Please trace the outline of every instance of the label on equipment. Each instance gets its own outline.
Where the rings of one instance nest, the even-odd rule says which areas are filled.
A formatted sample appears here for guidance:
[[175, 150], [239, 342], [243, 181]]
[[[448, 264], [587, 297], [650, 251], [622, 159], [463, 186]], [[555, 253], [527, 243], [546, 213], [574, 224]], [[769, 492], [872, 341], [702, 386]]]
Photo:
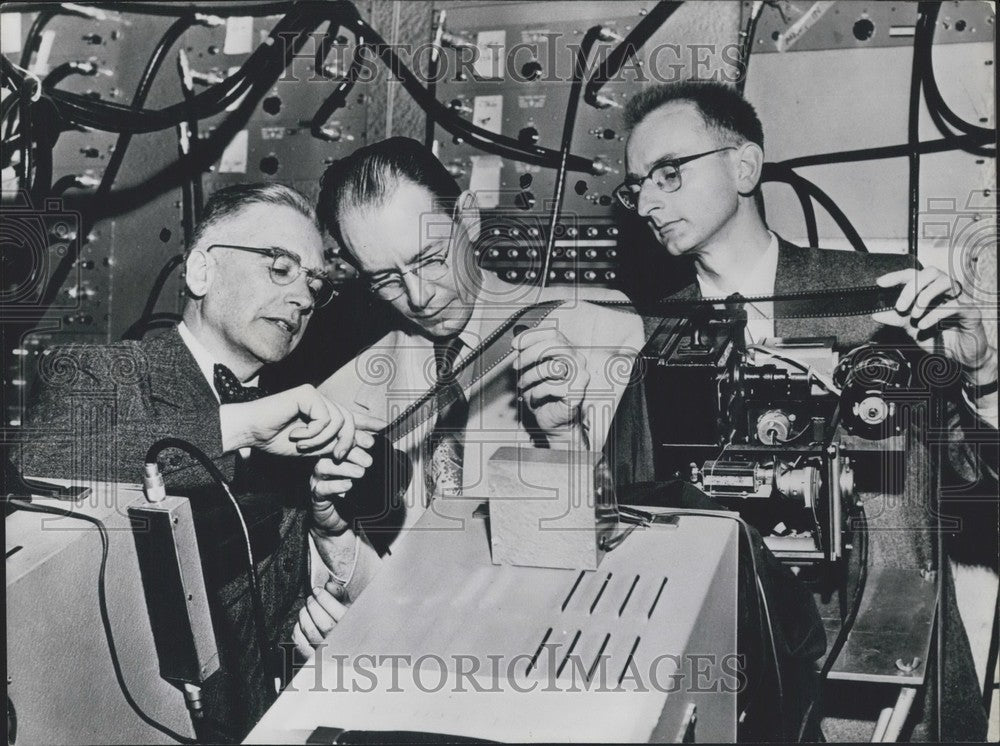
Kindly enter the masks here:
[[229, 55], [244, 54], [251, 53], [253, 46], [253, 17], [227, 17], [225, 39], [222, 53]]
[[479, 79], [504, 80], [505, 42], [505, 31], [501, 30], [494, 31], [482, 31], [477, 34], [476, 45], [478, 50], [478, 54], [473, 66], [474, 72]]
[[533, 95], [518, 95], [518, 104], [520, 109], [531, 108], [543, 108], [545, 105], [546, 96], [543, 94], [537, 94]]
[[474, 97], [472, 120], [474, 124], [496, 134], [501, 134], [503, 107], [503, 95], [490, 95], [488, 96], [478, 96]]
[[476, 197], [479, 207], [486, 209], [492, 209], [499, 206], [500, 184], [502, 164], [502, 159], [495, 155], [485, 155], [481, 156], [470, 156], [472, 164], [469, 185], [469, 189]]
[[248, 130], [239, 131], [225, 149], [220, 159], [217, 173], [246, 173], [248, 157]]
[[778, 52], [784, 52], [791, 48], [835, 3], [831, 0], [818, 0], [808, 10], [787, 29], [781, 33], [775, 42], [775, 47]]
[[21, 13], [9, 13], [3, 15], [3, 22], [0, 26], [0, 50], [4, 53], [13, 53], [21, 51], [22, 46], [21, 35]]

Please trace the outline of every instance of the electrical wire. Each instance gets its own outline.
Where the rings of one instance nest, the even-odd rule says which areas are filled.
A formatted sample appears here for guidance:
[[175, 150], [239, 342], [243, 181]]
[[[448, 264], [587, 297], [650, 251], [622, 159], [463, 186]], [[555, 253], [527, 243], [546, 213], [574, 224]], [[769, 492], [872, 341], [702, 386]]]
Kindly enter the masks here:
[[[908, 198], [907, 243], [909, 255], [916, 256], [918, 247], [919, 207], [920, 153], [912, 149], [908, 156]], [[919, 48], [919, 34], [914, 36], [907, 118], [907, 143], [911, 148], [919, 142], [919, 121], [922, 75]]]
[[844, 645], [858, 614], [867, 580], [868, 562], [868, 526], [866, 514], [862, 504], [858, 512], [859, 528], [857, 539], [859, 546], [860, 562], [859, 577], [852, 599], [851, 606], [842, 623], [840, 630], [820, 671], [821, 680], [826, 679]]
[[761, 182], [774, 181], [791, 184], [794, 188], [799, 187], [827, 211], [856, 251], [867, 253], [868, 249], [860, 235], [840, 208], [825, 192], [813, 183], [798, 174], [783, 163], [764, 163]]
[[684, 3], [671, 0], [660, 0], [660, 2], [642, 18], [620, 44], [609, 53], [608, 57], [594, 72], [588, 80], [584, 92], [584, 99], [587, 104], [599, 108], [606, 108], [606, 104], [597, 99], [599, 92], [609, 81], [617, 75], [628, 61], [634, 58], [638, 50]]
[[169, 448], [176, 448], [184, 451], [198, 461], [225, 493], [238, 519], [244, 540], [247, 559], [247, 575], [254, 617], [254, 626], [262, 664], [266, 670], [275, 673], [275, 659], [271, 652], [273, 647], [267, 637], [266, 619], [263, 608], [258, 569], [255, 562], [248, 529], [241, 509], [224, 475], [206, 454], [194, 445], [182, 439], [174, 437], [165, 437], [152, 444], [147, 451], [144, 463], [156, 465], [156, 458], [159, 453]]
[[114, 674], [120, 690], [127, 704], [143, 722], [175, 741], [184, 744], [196, 744], [196, 740], [180, 734], [146, 714], [132, 696], [125, 681], [111, 624], [108, 608], [106, 589], [106, 574], [110, 543], [107, 528], [102, 521], [92, 516], [46, 505], [7, 498], [6, 502], [14, 508], [28, 512], [63, 516], [92, 523], [98, 530], [101, 543], [101, 557], [98, 578], [98, 597], [99, 611]]
[[[728, 519], [737, 522], [746, 541], [756, 588], [758, 619], [761, 623], [762, 631], [766, 627], [768, 633], [770, 648], [775, 669], [779, 722], [783, 722], [784, 690], [776, 637], [774, 631], [771, 614], [763, 587], [758, 567], [749, 525], [740, 516], [720, 511], [666, 508], [662, 515], [677, 516], [699, 516]], [[758, 693], [764, 689], [760, 680], [756, 689]]]
[[941, 6], [941, 2], [920, 2], [918, 6], [918, 16], [915, 33], [914, 46], [918, 61], [925, 96], [929, 108], [936, 110], [950, 125], [964, 134], [985, 137], [995, 141], [997, 133], [995, 128], [980, 127], [964, 120], [953, 111], [944, 100], [938, 87], [933, 65], [933, 41], [937, 19]]
[[179, 317], [171, 313], [166, 316], [154, 314], [155, 307], [164, 287], [175, 269], [183, 264], [185, 259], [185, 253], [180, 253], [171, 257], [160, 270], [147, 298], [146, 303], [137, 321], [132, 324], [123, 334], [122, 339], [140, 339], [142, 335], [138, 333], [146, 328], [149, 322], [165, 318], [174, 319]]
[[549, 221], [548, 233], [542, 259], [541, 280], [536, 301], [540, 300], [541, 293], [547, 287], [557, 224], [561, 215], [568, 164], [580, 100], [580, 94], [587, 63], [592, 49], [605, 31], [599, 24], [588, 29], [583, 38], [575, 58], [573, 75], [569, 92], [560, 147], [558, 168], [556, 172], [551, 214]]
[[[144, 68], [131, 103], [132, 109], [141, 109], [150, 93], [153, 83], [170, 49], [194, 23], [194, 15], [187, 13], [174, 21], [157, 43]], [[46, 307], [52, 304], [77, 258], [84, 238], [96, 222], [96, 216], [89, 214], [86, 224], [56, 268], [49, 280], [41, 304]], [[106, 199], [122, 165], [127, 150], [131, 140], [131, 134], [122, 132], [116, 143], [94, 197], [96, 201]]]
[[[347, 27], [355, 29], [364, 37], [371, 40], [371, 48], [421, 107], [433, 116], [438, 123], [451, 134], [486, 152], [510, 159], [545, 167], [555, 167], [559, 161], [559, 153], [537, 145], [526, 145], [512, 138], [483, 129], [460, 117], [431, 95], [412, 72], [399, 58], [392, 47], [365, 21], [358, 16]], [[571, 155], [567, 159], [567, 170], [594, 174], [598, 172], [594, 161], [580, 156]]]
[[738, 65], [739, 77], [736, 84], [737, 91], [742, 95], [744, 91], [747, 79], [754, 38], [755, 38], [757, 25], [764, 6], [764, 0], [753, 0], [748, 21], [746, 27], [740, 31], [741, 41], [739, 51]]

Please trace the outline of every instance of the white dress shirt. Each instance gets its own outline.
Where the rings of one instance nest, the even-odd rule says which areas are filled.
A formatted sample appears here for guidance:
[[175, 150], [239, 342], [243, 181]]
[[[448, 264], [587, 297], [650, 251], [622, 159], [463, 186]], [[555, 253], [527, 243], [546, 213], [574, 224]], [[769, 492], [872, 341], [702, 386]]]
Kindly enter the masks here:
[[[728, 297], [734, 291], [745, 297], [762, 296], [770, 296], [774, 294], [779, 253], [779, 242], [776, 234], [769, 231], [771, 238], [768, 247], [749, 272], [745, 273], [741, 282], [735, 290], [728, 292], [718, 287], [713, 281], [698, 274], [697, 280], [702, 298]], [[747, 343], [760, 343], [763, 339], [775, 337], [773, 303], [746, 303], [745, 308], [748, 319], [746, 329]]]
[[[219, 362], [212, 354], [194, 335], [182, 320], [177, 328], [182, 340], [194, 358], [216, 399], [221, 402], [219, 394], [215, 387], [214, 380], [214, 366]], [[257, 388], [259, 381], [259, 375], [255, 375], [250, 380], [240, 382], [245, 386]], [[251, 451], [250, 447], [240, 448], [239, 453], [242, 458], [249, 458]]]

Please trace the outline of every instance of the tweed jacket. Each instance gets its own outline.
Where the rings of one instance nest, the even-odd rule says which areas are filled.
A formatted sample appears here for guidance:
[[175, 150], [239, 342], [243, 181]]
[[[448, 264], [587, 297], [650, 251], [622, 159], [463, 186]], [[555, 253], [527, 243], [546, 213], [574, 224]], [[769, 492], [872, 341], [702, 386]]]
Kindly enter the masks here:
[[[147, 449], [160, 438], [174, 435], [202, 449], [229, 479], [233, 479], [237, 455], [223, 453], [217, 399], [175, 327], [156, 337], [107, 345], [73, 345], [54, 349], [40, 360], [39, 388], [29, 407], [17, 465], [25, 475], [102, 481], [139, 482]], [[245, 574], [243, 541], [233, 511], [203, 468], [182, 450], [169, 449], [158, 456], [169, 494], [190, 495], [223, 670], [204, 687], [208, 715], [224, 727], [207, 735], [209, 741], [241, 739], [275, 698], [257, 653], [248, 586]], [[282, 463], [288, 461], [253, 452], [238, 481], [247, 489], [238, 493], [256, 555], [269, 638], [288, 640], [291, 624], [307, 593], [307, 476], [311, 463]]]

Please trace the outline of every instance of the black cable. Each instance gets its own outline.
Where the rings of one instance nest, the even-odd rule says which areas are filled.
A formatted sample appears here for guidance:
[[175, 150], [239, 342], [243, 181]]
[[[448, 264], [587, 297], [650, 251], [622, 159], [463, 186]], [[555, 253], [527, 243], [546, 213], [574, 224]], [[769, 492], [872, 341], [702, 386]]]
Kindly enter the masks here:
[[[667, 508], [664, 515], [677, 516], [701, 516], [713, 518], [721, 518], [735, 521], [739, 525], [742, 534], [747, 543], [757, 598], [758, 621], [761, 627], [762, 638], [766, 626], [775, 669], [775, 674], [778, 693], [777, 699], [779, 714], [779, 722], [783, 722], [783, 701], [784, 691], [776, 638], [774, 632], [771, 613], [769, 609], [758, 569], [750, 527], [744, 519], [738, 515], [724, 512], [708, 510]], [[763, 690], [763, 686], [758, 685], [756, 689], [757, 693]]]
[[242, 529], [246, 544], [247, 556], [247, 576], [254, 617], [254, 624], [258, 646], [260, 650], [262, 664], [265, 670], [272, 674], [277, 673], [275, 666], [276, 659], [272, 652], [273, 647], [267, 636], [266, 618], [264, 614], [259, 575], [254, 558], [248, 530], [238, 503], [230, 490], [228, 481], [212, 460], [200, 449], [185, 440], [174, 437], [165, 437], [152, 444], [147, 451], [144, 461], [147, 464], [156, 464], [157, 455], [165, 449], [174, 448], [182, 450], [197, 460], [226, 494], [235, 512]]
[[182, 252], [171, 257], [161, 269], [151, 289], [144, 307], [137, 321], [126, 330], [122, 337], [124, 339], [137, 339], [142, 337], [132, 336], [132, 332], [139, 330], [149, 321], [153, 320], [155, 307], [165, 285], [174, 270], [184, 262], [186, 256]]
[[571, 148], [580, 100], [580, 93], [587, 64], [592, 48], [601, 37], [603, 30], [599, 24], [588, 29], [582, 40], [576, 56], [564, 121], [564, 126], [560, 146], [558, 167], [556, 172], [552, 206], [548, 234], [542, 260], [540, 289], [547, 287], [553, 247], [555, 241], [557, 224], [561, 214], [567, 170], [567, 164]]
[[58, 179], [51, 187], [49, 191], [52, 196], [60, 196], [69, 189], [78, 186], [79, 175], [75, 174], [69, 174]]
[[680, 7], [683, 3], [670, 0], [661, 0], [632, 30], [625, 38], [608, 56], [589, 79], [585, 88], [584, 99], [589, 105], [602, 108], [596, 96], [606, 83], [619, 73], [626, 62], [635, 57], [638, 50]]
[[313, 136], [319, 139], [327, 140], [331, 139], [322, 129], [326, 122], [334, 112], [345, 104], [348, 96], [355, 85], [364, 66], [365, 41], [360, 31], [355, 31], [355, 46], [351, 64], [343, 79], [339, 82], [332, 93], [327, 97], [314, 114], [310, 123], [310, 131]]
[[[246, 16], [261, 17], [282, 14], [287, 12], [297, 3], [293, 2], [237, 2], [221, 4], [215, 4], [187, 2], [144, 2], [140, 0], [130, 0], [126, 5], [120, 2], [87, 2], [86, 7], [109, 11], [117, 13], [125, 12], [136, 14], [174, 17], [187, 12], [196, 12], [224, 17], [233, 16]], [[2, 4], [3, 12], [37, 12], [39, 3], [33, 2], [9, 2]], [[54, 12], [77, 15], [67, 10], [60, 9]]]
[[[911, 150], [908, 156], [908, 216], [907, 221], [908, 253], [912, 256], [917, 256], [919, 219], [920, 195], [919, 183], [920, 179], [920, 152]], [[915, 34], [914, 39], [908, 107], [907, 130], [907, 144], [912, 148], [919, 142], [919, 121], [922, 75], [919, 50], [919, 34]]]
[[21, 144], [20, 150], [21, 156], [20, 166], [21, 170], [20, 179], [22, 190], [30, 193], [33, 168], [32, 113], [32, 102], [33, 91], [27, 89], [28, 86], [34, 87], [35, 83], [27, 77], [23, 82], [19, 97], [19, 113]]
[[742, 95], [746, 85], [753, 44], [759, 19], [765, 4], [762, 2], [754, 8], [754, 3], [751, 3], [750, 17], [744, 30], [739, 33], [742, 37], [739, 49], [738, 65], [737, 65], [739, 77], [736, 83], [737, 91]]
[[[866, 513], [862, 504], [858, 512], [859, 527], [856, 534], [859, 547], [860, 561], [859, 576], [849, 611], [842, 623], [841, 627], [828, 655], [820, 671], [821, 681], [827, 677], [844, 645], [856, 619], [859, 611], [867, 580], [869, 543], [868, 538], [868, 526]], [[837, 526], [832, 530], [839, 530]]]
[[[945, 152], [957, 149], [966, 149], [975, 145], [993, 142], [990, 138], [967, 135], [920, 142], [914, 145], [904, 144], [818, 154], [787, 159], [776, 163], [787, 168], [799, 168], [813, 166], [866, 161], [908, 156], [912, 152], [923, 154]], [[996, 156], [994, 150], [982, 154]]]
[[765, 163], [763, 168], [762, 182], [775, 181], [789, 184], [802, 189], [820, 204], [830, 215], [856, 251], [867, 253], [868, 249], [860, 235], [840, 208], [826, 193], [813, 183], [796, 173], [791, 168], [779, 163]]
[[98, 580], [98, 601], [101, 620], [107, 642], [112, 666], [117, 683], [127, 704], [143, 722], [175, 741], [184, 744], [196, 744], [197, 740], [182, 735], [155, 720], [144, 712], [132, 696], [125, 681], [110, 621], [106, 592], [106, 573], [110, 542], [106, 526], [98, 519], [88, 515], [41, 504], [9, 499], [7, 503], [19, 510], [30, 512], [63, 516], [89, 522], [98, 528], [101, 544], [101, 556]]
[[[371, 41], [370, 47], [380, 57], [419, 105], [433, 117], [447, 131], [483, 151], [510, 159], [550, 168], [558, 164], [560, 153], [537, 145], [525, 145], [515, 139], [483, 129], [462, 118], [429, 94], [426, 88], [400, 59], [391, 46], [366, 22], [358, 16], [348, 27]], [[596, 173], [593, 160], [572, 155], [567, 160], [567, 168], [572, 171]]]
[[[154, 81], [170, 49], [194, 23], [194, 15], [186, 14], [174, 21], [160, 39], [144, 68], [131, 103], [132, 108], [141, 109], [150, 92]], [[98, 220], [93, 214], [88, 214], [85, 225], [81, 226], [81, 231], [49, 279], [42, 301], [44, 307], [51, 305], [66, 279], [77, 257], [84, 238]], [[100, 183], [93, 197], [95, 202], [106, 200], [121, 167], [131, 139], [131, 133], [122, 133], [119, 137], [104, 172]]]
[[918, 16], [915, 33], [914, 46], [920, 68], [925, 97], [929, 108], [938, 111], [945, 120], [956, 129], [966, 134], [987, 137], [996, 139], [996, 130], [975, 125], [961, 118], [945, 102], [938, 87], [933, 66], [933, 41], [937, 19], [941, 6], [941, 2], [920, 2], [918, 8]]
[[810, 247], [819, 249], [818, 227], [816, 215], [812, 199], [807, 191], [800, 182], [796, 181], [790, 184], [799, 201], [806, 227], [807, 240]]

